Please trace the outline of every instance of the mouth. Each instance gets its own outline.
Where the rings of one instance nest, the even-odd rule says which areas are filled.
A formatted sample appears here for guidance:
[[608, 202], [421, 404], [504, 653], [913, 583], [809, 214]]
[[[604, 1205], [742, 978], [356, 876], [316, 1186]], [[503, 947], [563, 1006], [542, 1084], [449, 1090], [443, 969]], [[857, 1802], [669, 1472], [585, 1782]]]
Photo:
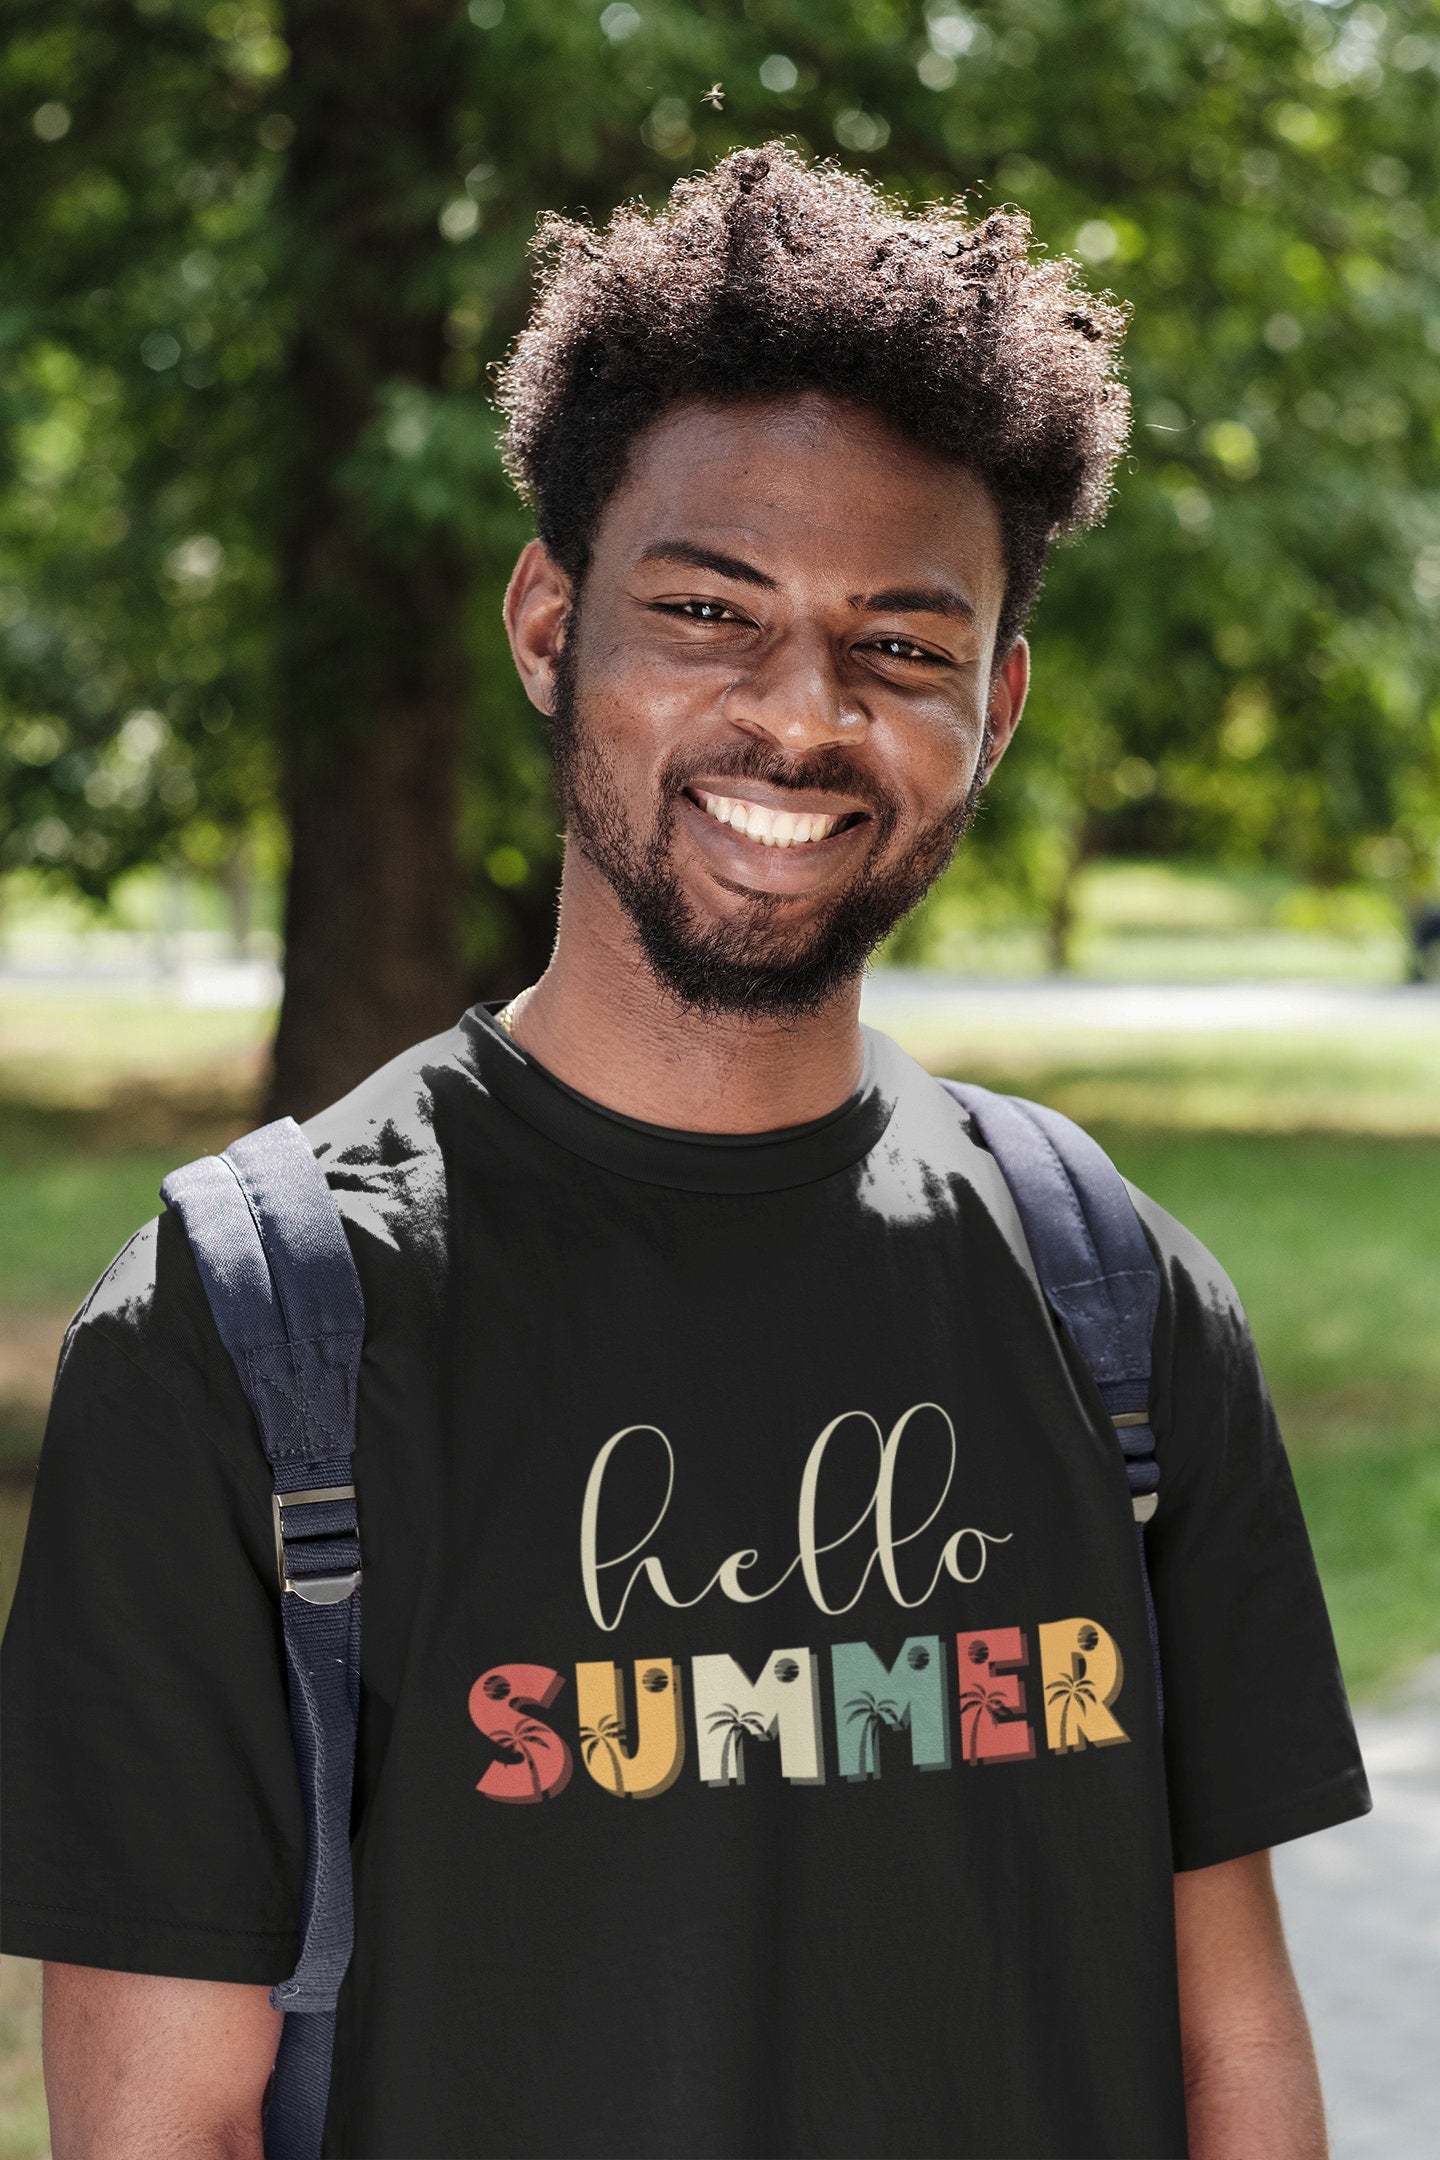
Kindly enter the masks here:
[[688, 799], [704, 814], [732, 832], [766, 849], [811, 849], [870, 820], [870, 812], [855, 807], [836, 810], [786, 808], [745, 795], [726, 795], [693, 785], [684, 791]]

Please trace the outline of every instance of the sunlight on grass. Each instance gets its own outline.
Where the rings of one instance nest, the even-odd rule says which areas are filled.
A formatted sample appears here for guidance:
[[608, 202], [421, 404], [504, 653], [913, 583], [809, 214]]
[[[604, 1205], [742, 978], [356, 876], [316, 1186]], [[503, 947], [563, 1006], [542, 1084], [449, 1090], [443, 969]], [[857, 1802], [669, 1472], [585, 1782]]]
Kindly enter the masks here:
[[40, 2065], [40, 1966], [32, 1961], [0, 1956], [0, 2160], [41, 2160], [51, 2149]]
[[958, 1027], [954, 1019], [921, 1010], [905, 1014], [892, 1030], [910, 1052], [933, 1070], [965, 1076], [1003, 1090], [1039, 1096], [1088, 1127], [1104, 1123], [1217, 1132], [1346, 1133], [1440, 1136], [1440, 1029], [1343, 1034], [1333, 1030], [1148, 1031], [1081, 1026], [1058, 1030], [987, 1020]]
[[190, 1008], [159, 994], [91, 996], [82, 991], [42, 992], [7, 985], [0, 993], [0, 1091], [8, 1098], [51, 1108], [100, 1109], [150, 1091], [254, 1096], [259, 1087], [274, 1014], [262, 1008]]

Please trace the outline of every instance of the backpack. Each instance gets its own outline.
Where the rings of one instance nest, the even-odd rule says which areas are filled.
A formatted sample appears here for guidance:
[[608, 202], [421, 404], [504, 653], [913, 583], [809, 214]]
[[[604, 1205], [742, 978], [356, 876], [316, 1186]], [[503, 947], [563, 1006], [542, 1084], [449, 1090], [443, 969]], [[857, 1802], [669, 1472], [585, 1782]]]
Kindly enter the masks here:
[[[222, 1341], [236, 1368], [274, 1475], [273, 1516], [292, 1730], [304, 1806], [307, 1842], [297, 1969], [269, 1993], [285, 2020], [264, 2107], [265, 2160], [318, 2160], [328, 2097], [337, 2001], [354, 1940], [350, 1821], [359, 1704], [361, 1551], [351, 1462], [365, 1313], [360, 1284], [333, 1194], [309, 1144], [294, 1121], [284, 1117], [167, 1176], [160, 1193], [182, 1222]], [[1135, 1521], [1159, 1712], [1163, 1716], [1158, 1642], [1145, 1553], [1145, 1525], [1156, 1510], [1159, 1471], [1149, 1416], [1151, 1344], [1159, 1302], [1159, 1269], [1123, 1180], [1100, 1146], [1068, 1119], [1047, 1107], [946, 1080], [1006, 1178], [1050, 1312], [1092, 1377], [1119, 1439]]]

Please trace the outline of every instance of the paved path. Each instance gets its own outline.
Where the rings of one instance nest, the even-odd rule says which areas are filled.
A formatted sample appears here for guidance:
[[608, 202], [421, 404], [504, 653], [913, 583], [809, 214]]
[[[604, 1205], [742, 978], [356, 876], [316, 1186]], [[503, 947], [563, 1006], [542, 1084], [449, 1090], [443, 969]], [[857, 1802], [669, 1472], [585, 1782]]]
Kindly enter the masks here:
[[1275, 1031], [1440, 1033], [1440, 987], [1290, 981], [1143, 983], [1056, 978], [1015, 981], [952, 977], [898, 968], [873, 972], [865, 986], [865, 1016], [873, 1024], [889, 1029], [906, 1020], [951, 1021], [972, 1026], [1174, 1032]]
[[[865, 1016], [887, 1030], [908, 1021], [994, 1028], [1179, 1032], [1248, 1031], [1382, 1032], [1440, 1034], [1440, 987], [1312, 981], [1111, 982], [1087, 978], [968, 978], [910, 969], [883, 969], [866, 978]], [[91, 997], [147, 995], [188, 1005], [261, 1006], [279, 997], [281, 977], [272, 961], [189, 956], [165, 972], [134, 937], [124, 952], [20, 963], [0, 961], [0, 993], [80, 993]]]
[[1394, 1707], [1359, 1718], [1360, 1736], [1375, 1800], [1373, 1815], [1277, 1850], [1276, 1872], [1292, 1953], [1311, 2017], [1329, 2110], [1334, 2160], [1433, 2160], [1440, 2151], [1440, 1659], [1423, 1666]]
[[280, 971], [271, 960], [186, 959], [169, 968], [158, 967], [151, 958], [89, 961], [84, 958], [17, 964], [0, 961], [0, 1003], [7, 992], [16, 995], [76, 995], [91, 999], [135, 1000], [194, 1007], [260, 1008], [278, 1003], [282, 986]]

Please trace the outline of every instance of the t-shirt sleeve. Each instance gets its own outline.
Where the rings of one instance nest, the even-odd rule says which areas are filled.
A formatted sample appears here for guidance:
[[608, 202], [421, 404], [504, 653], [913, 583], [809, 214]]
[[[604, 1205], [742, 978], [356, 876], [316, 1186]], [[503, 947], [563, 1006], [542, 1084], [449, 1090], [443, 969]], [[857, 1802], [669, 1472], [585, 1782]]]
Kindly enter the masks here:
[[1370, 1799], [1309, 1538], [1248, 1323], [1233, 1286], [1207, 1250], [1143, 1195], [1135, 1197], [1160, 1254], [1168, 1284], [1156, 1340], [1153, 1406], [1161, 1473], [1159, 1507], [1147, 1535], [1165, 1692], [1165, 1745], [1175, 1867], [1180, 1871], [1204, 1867], [1320, 1830], [1367, 1812]]
[[294, 1968], [304, 1823], [289, 1729], [266, 1465], [237, 1380], [214, 1331], [180, 1225], [167, 1216], [132, 1239], [70, 1327], [52, 1401], [17, 1594], [4, 1648], [3, 1946], [14, 1954], [121, 1970], [212, 1980], [274, 1984]]

